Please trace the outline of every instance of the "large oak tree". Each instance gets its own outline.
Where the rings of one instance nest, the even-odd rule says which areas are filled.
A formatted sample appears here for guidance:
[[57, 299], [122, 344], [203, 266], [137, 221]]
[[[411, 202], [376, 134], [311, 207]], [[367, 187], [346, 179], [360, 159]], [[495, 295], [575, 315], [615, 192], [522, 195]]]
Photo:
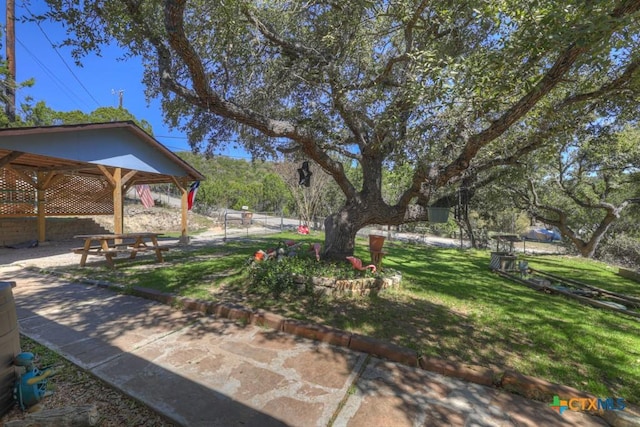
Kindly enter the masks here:
[[[557, 132], [565, 132], [572, 121], [556, 119], [576, 117], [597, 108], [612, 108], [602, 114], [619, 114], [637, 106], [638, 92], [640, 0], [482, 0], [312, 1], [170, 0], [46, 0], [52, 9], [46, 17], [66, 22], [78, 57], [114, 40], [131, 53], [145, 58], [148, 96], [161, 96], [167, 122], [188, 131], [195, 147], [202, 140], [210, 149], [236, 135], [256, 157], [297, 150], [298, 156], [313, 161], [334, 179], [347, 199], [343, 207], [326, 218], [325, 255], [337, 258], [353, 253], [356, 231], [369, 224], [395, 224], [428, 219], [428, 205], [441, 189], [458, 184], [469, 172], [476, 174], [509, 162], [542, 146]], [[409, 183], [392, 202], [382, 195], [383, 168], [408, 167], [411, 171]], [[354, 186], [339, 158], [360, 163], [363, 184]]]

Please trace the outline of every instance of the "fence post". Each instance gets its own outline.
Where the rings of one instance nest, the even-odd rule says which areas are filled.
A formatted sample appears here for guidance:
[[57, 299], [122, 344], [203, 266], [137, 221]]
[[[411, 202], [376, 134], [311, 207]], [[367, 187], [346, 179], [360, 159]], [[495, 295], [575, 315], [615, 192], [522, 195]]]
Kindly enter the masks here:
[[224, 236], [223, 241], [225, 241], [226, 243], [227, 237], [227, 209], [225, 209], [224, 214]]

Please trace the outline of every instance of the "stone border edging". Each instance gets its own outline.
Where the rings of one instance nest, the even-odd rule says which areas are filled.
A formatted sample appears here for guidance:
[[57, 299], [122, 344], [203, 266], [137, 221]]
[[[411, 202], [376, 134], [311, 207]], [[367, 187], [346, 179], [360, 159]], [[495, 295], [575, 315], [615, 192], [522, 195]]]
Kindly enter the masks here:
[[[519, 394], [525, 397], [539, 400], [544, 397], [550, 398], [554, 395], [569, 395], [578, 398], [596, 398], [596, 396], [565, 385], [557, 384], [510, 370], [496, 370], [481, 366], [449, 361], [433, 357], [418, 356], [415, 350], [378, 339], [353, 333], [319, 324], [303, 322], [260, 309], [252, 310], [239, 304], [204, 301], [141, 287], [129, 287], [96, 280], [85, 279], [81, 282], [152, 300], [168, 305], [178, 305], [183, 309], [237, 321], [256, 326], [265, 327], [289, 334], [338, 346], [380, 357], [412, 367], [416, 367], [450, 377]], [[614, 427], [640, 427], [640, 417], [621, 411], [592, 412]], [[46, 272], [50, 275], [59, 273]]]

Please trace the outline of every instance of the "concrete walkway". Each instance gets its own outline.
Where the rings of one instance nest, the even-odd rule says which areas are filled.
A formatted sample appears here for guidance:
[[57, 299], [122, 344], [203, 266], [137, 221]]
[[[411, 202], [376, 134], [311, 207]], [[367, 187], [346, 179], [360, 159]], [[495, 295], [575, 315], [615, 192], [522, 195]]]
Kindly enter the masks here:
[[0, 269], [0, 280], [15, 280], [18, 286], [13, 289], [21, 332], [53, 350], [127, 394], [141, 401], [179, 425], [192, 426], [471, 426], [593, 426], [607, 425], [601, 418], [571, 411], [559, 415], [545, 403], [530, 400], [492, 388], [447, 377], [424, 370], [382, 360], [366, 354], [250, 325], [244, 325], [194, 312], [179, 311], [165, 305], [133, 296], [119, 294], [94, 286], [68, 282], [53, 276], [43, 276], [18, 267]]

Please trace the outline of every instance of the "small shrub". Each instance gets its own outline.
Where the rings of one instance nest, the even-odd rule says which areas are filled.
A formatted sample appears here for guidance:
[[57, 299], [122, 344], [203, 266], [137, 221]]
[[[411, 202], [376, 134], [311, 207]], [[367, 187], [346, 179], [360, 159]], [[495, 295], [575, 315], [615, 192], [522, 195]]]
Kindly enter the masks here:
[[605, 262], [638, 269], [640, 266], [640, 240], [626, 234], [620, 234], [607, 239], [598, 246], [596, 253], [596, 258]]
[[271, 260], [254, 263], [250, 272], [250, 289], [260, 292], [267, 292], [276, 297], [284, 293], [301, 293], [310, 294], [313, 290], [309, 283], [300, 283], [299, 277], [334, 277], [340, 279], [353, 279], [377, 275], [368, 270], [362, 271], [356, 270], [347, 262], [317, 262], [315, 258], [304, 256], [295, 257], [286, 257], [278, 261]]
[[278, 261], [272, 260], [255, 263], [250, 272], [250, 288], [259, 292], [266, 292], [270, 293], [276, 298], [284, 292], [291, 293], [298, 293], [300, 287], [305, 288], [295, 281], [295, 277], [299, 274], [303, 274], [305, 260], [294, 257], [288, 257]]

